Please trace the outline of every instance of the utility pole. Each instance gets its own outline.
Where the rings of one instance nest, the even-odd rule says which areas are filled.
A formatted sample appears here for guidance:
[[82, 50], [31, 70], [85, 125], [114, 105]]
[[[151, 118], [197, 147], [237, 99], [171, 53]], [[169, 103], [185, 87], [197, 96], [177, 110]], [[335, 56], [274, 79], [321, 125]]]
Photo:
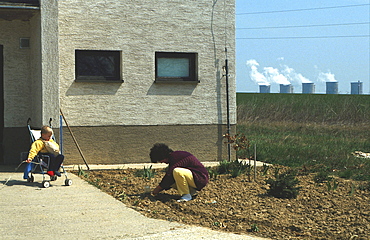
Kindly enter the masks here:
[[[230, 135], [230, 114], [229, 97], [229, 79], [228, 62], [227, 53], [227, 49], [225, 46], [225, 53], [226, 57], [225, 62], [225, 68], [226, 86], [226, 96], [227, 114], [227, 133], [229, 137]], [[230, 163], [231, 159], [231, 148], [230, 143], [227, 144], [228, 156], [228, 160]]]

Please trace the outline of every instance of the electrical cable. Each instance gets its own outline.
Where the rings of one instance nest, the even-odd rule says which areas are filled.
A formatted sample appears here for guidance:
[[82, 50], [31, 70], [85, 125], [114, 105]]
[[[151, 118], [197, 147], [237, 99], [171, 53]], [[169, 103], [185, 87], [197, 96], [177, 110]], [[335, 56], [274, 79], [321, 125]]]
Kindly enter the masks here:
[[340, 26], [359, 25], [361, 25], [370, 24], [370, 22], [363, 22], [359, 23], [350, 23], [326, 24], [308, 25], [301, 25], [293, 26], [295, 25], [289, 26], [281, 26], [263, 27], [250, 27], [240, 28], [236, 28], [236, 30], [253, 30], [268, 29], [272, 29], [291, 28], [297, 28], [316, 27], [323, 27]]
[[311, 39], [328, 38], [326, 39], [333, 38], [355, 38], [370, 37], [370, 35], [343, 35], [341, 36], [311, 36], [303, 37], [305, 36], [289, 37], [256, 37], [236, 38], [238, 40], [265, 40], [282, 39]]
[[320, 10], [329, 9], [341, 8], [354, 7], [370, 6], [370, 4], [359, 4], [355, 5], [348, 5], [340, 6], [324, 7], [308, 8], [304, 9], [300, 9], [282, 10], [271, 11], [259, 12], [239, 13], [236, 13], [236, 15], [244, 15], [261, 14], [279, 13], [289, 12], [306, 11]]
[[[313, 39], [346, 38], [366, 38], [370, 36], [365, 34], [363, 35], [354, 35], [320, 36], [293, 36], [271, 37], [236, 37], [236, 40], [256, 40], [289, 39]], [[256, 27], [236, 28], [236, 30], [254, 30], [271, 29], [298, 28], [321, 27], [347, 26], [354, 25], [362, 25], [369, 24], [370, 28], [370, 22], [360, 22], [356, 23], [340, 23], [324, 24], [304, 25], [300, 25], [294, 26], [295, 25], [287, 26], [274, 26]], [[254, 14], [277, 13], [297, 11], [307, 11], [338, 8], [356, 7], [369, 6], [370, 10], [370, 4], [358, 4], [356, 5], [346, 5], [342, 6], [322, 7], [313, 8], [299, 9], [283, 10], [275, 11], [259, 12], [243, 13], [237, 13], [236, 15]]]

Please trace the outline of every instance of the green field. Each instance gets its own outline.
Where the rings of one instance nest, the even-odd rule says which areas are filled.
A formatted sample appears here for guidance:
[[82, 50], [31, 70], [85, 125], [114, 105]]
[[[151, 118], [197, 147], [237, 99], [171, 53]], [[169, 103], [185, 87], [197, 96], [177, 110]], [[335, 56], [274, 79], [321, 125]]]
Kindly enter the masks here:
[[237, 129], [237, 134], [244, 134], [250, 142], [251, 149], [238, 151], [239, 156], [246, 157], [254, 154], [254, 145], [257, 150], [257, 160], [294, 167], [300, 167], [305, 166], [318, 171], [328, 171], [336, 173], [340, 177], [350, 178], [358, 180], [370, 180], [370, 159], [355, 157], [351, 154], [355, 151], [370, 152], [370, 96], [360, 95], [278, 94], [261, 94], [237, 93], [237, 116], [238, 120]]

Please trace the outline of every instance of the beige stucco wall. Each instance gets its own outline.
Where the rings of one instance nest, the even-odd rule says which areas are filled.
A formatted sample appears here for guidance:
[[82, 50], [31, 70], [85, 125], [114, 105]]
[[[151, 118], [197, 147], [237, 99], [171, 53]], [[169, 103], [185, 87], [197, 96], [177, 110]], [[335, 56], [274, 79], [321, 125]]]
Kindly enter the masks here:
[[5, 127], [14, 127], [25, 126], [27, 120], [31, 112], [30, 103], [33, 97], [31, 89], [31, 82], [30, 55], [31, 49], [19, 49], [19, 38], [24, 37], [30, 37], [30, 23], [28, 22], [18, 20], [10, 21], [0, 20], [0, 27], [1, 31], [0, 38], [0, 45], [3, 45], [4, 67], [4, 123]]
[[[61, 107], [70, 125], [75, 126], [136, 125], [216, 124], [226, 124], [225, 80], [222, 76], [221, 70], [225, 60], [225, 47], [228, 48], [230, 80], [230, 101], [231, 123], [235, 123], [235, 85], [234, 0], [223, 1], [215, 4], [209, 0], [187, 1], [163, 1], [141, 0], [126, 1], [64, 0], [58, 2], [59, 11], [60, 91], [60, 101]], [[122, 74], [124, 83], [87, 83], [75, 82], [75, 62], [74, 54], [76, 49], [101, 50], [116, 50], [122, 52]], [[197, 52], [198, 56], [200, 84], [154, 84], [154, 56], [156, 51], [183, 52]], [[224, 30], [227, 23], [227, 31]]]
[[[28, 21], [15, 20], [9, 21], [0, 19], [0, 45], [3, 45], [3, 54], [4, 60], [3, 64], [4, 70], [3, 74], [4, 88], [4, 119], [4, 125], [3, 138], [3, 146], [4, 151], [3, 156], [0, 156], [0, 163], [9, 163], [18, 164], [20, 161], [20, 151], [26, 151], [29, 146], [29, 136], [26, 125], [29, 117], [36, 126], [39, 126], [42, 121], [41, 109], [42, 103], [41, 85], [42, 87], [40, 72], [41, 67], [40, 56], [40, 35], [38, 30], [40, 25], [40, 15], [37, 11], [33, 11], [35, 15]], [[20, 38], [30, 38], [30, 48], [20, 48]]]
[[39, 25], [40, 27], [41, 42], [39, 40], [41, 52], [41, 63], [41, 73], [40, 71], [42, 82], [41, 89], [42, 99], [40, 102], [42, 105], [41, 109], [42, 113], [42, 125], [48, 124], [49, 118], [55, 119], [53, 126], [59, 126], [59, 105], [60, 107], [59, 98], [59, 61], [58, 38], [58, 9], [57, 0], [41, 0], [40, 3], [41, 20]]

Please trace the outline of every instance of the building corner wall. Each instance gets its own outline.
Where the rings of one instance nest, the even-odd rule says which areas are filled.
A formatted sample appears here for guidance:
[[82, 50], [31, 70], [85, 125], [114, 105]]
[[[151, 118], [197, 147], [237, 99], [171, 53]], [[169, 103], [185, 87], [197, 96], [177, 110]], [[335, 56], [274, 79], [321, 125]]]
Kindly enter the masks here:
[[42, 104], [41, 125], [49, 125], [49, 118], [53, 119], [53, 127], [59, 127], [59, 112], [60, 104], [59, 81], [59, 48], [58, 46], [59, 42], [58, 34], [59, 36], [58, 27], [58, 0], [41, 0], [40, 6], [41, 18], [41, 68], [42, 90], [41, 89], [42, 98], [41, 102]]

